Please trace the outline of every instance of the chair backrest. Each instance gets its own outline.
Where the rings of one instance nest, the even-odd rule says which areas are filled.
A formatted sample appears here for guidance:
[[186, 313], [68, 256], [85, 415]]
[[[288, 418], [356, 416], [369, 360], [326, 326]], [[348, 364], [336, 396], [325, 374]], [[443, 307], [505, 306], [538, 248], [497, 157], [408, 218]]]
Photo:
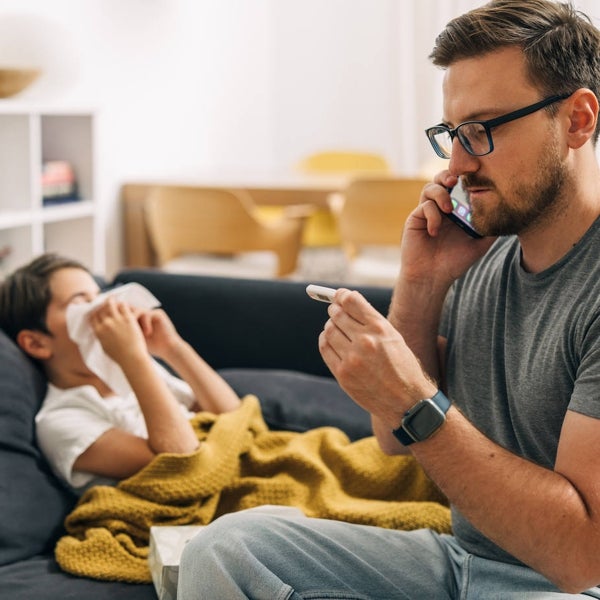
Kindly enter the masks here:
[[378, 154], [374, 153], [358, 151], [325, 151], [312, 154], [303, 159], [299, 165], [300, 169], [306, 172], [319, 173], [375, 173], [384, 174], [390, 171], [389, 165], [384, 157]]
[[254, 205], [250, 196], [242, 190], [235, 190], [180, 186], [158, 186], [149, 194], [145, 208], [145, 216], [151, 242], [156, 254], [159, 267], [178, 256], [191, 253], [233, 254], [251, 251], [270, 250], [276, 253], [279, 259], [279, 276], [294, 271], [301, 244], [303, 224], [301, 219], [288, 219], [279, 223], [265, 224], [254, 215]]
[[[338, 150], [328, 150], [310, 154], [297, 164], [298, 170], [306, 174], [315, 176], [330, 175], [341, 175], [345, 177], [350, 177], [367, 175], [378, 176], [386, 176], [391, 171], [385, 157], [375, 153], [362, 151]], [[304, 235], [304, 245], [309, 246], [339, 246], [341, 241], [336, 221], [329, 210], [322, 208], [311, 217]]]
[[343, 245], [349, 256], [354, 256], [361, 246], [399, 246], [407, 217], [417, 205], [423, 186], [428, 182], [423, 179], [384, 178], [382, 179], [358, 179], [351, 182], [342, 193], [343, 200], [337, 214], [339, 230]]

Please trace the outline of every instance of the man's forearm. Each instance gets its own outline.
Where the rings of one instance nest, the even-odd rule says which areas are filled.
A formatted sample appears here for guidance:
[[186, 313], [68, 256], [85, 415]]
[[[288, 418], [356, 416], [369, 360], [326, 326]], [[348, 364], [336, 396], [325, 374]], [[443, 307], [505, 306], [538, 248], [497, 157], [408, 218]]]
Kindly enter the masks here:
[[438, 353], [438, 331], [441, 313], [445, 296], [447, 291], [447, 285], [438, 290], [432, 281], [425, 281], [418, 283], [411, 283], [405, 282], [400, 278], [395, 288], [388, 316], [389, 321], [403, 336], [407, 344], [420, 361], [426, 373], [436, 381], [440, 380], [441, 372]]
[[593, 575], [600, 570], [595, 549], [600, 541], [598, 516], [587, 508], [585, 499], [569, 478], [510, 453], [487, 438], [468, 422], [458, 410], [451, 408], [446, 424], [428, 440], [411, 446], [411, 451], [428, 474], [449, 499], [476, 528], [505, 550], [544, 575], [562, 589], [573, 592], [597, 585], [600, 578]]

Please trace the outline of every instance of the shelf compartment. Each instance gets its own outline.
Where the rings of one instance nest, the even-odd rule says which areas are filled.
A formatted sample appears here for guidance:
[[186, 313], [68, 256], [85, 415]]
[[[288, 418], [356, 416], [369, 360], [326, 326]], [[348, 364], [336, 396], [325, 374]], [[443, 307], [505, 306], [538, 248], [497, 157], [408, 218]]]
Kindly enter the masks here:
[[28, 210], [2, 210], [0, 213], [0, 230], [14, 228], [26, 227], [32, 220], [32, 211]]
[[5, 258], [0, 261], [0, 274], [7, 274], [31, 259], [32, 250], [34, 243], [32, 238], [33, 234], [32, 227], [26, 226], [0, 230], [0, 251], [7, 247], [10, 248], [10, 254]]
[[53, 161], [68, 161], [73, 168], [77, 182], [78, 194], [80, 198], [89, 198], [93, 196], [93, 147], [92, 143], [93, 133], [93, 121], [91, 115], [57, 115], [41, 114], [42, 162]]
[[91, 269], [95, 269], [95, 262], [94, 229], [95, 225], [93, 215], [83, 217], [44, 223], [43, 227], [44, 251], [57, 253], [68, 257], [75, 258]]
[[32, 155], [32, 146], [34, 145], [35, 125], [29, 115], [16, 115], [0, 115], [0, 163], [1, 167], [0, 188], [0, 213], [11, 212], [20, 209], [32, 207], [31, 180], [30, 170], [32, 164], [40, 157]]
[[49, 223], [63, 220], [68, 221], [85, 217], [91, 217], [94, 213], [94, 205], [92, 201], [87, 200], [83, 201], [68, 202], [44, 207], [40, 212], [40, 220], [45, 223]]

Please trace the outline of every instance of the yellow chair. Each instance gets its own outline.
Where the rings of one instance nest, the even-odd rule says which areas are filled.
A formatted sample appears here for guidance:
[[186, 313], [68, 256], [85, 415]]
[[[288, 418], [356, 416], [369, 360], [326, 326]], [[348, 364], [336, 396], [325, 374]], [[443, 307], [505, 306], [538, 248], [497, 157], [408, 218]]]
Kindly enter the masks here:
[[255, 278], [282, 277], [292, 273], [296, 270], [304, 225], [309, 212], [300, 207], [292, 206], [275, 222], [265, 223], [255, 213], [255, 207], [249, 195], [242, 190], [234, 190], [178, 186], [156, 186], [148, 196], [144, 208], [149, 237], [160, 267], [172, 271]]
[[422, 189], [429, 180], [416, 178], [384, 178], [380, 179], [360, 178], [351, 182], [342, 193], [334, 194], [330, 197], [330, 206], [336, 218], [342, 245], [348, 260], [347, 282], [357, 284], [391, 285], [397, 276], [400, 264], [400, 246], [404, 225], [407, 218], [417, 205]]
[[300, 170], [309, 173], [374, 173], [381, 174], [390, 172], [389, 165], [384, 157], [378, 154], [368, 152], [338, 151], [324, 151], [312, 154], [303, 159], [299, 165]]
[[[368, 175], [387, 175], [391, 170], [385, 158], [377, 153], [361, 151], [328, 150], [314, 153], [302, 159], [298, 165], [298, 169], [305, 174], [322, 175], [349, 175], [353, 176]], [[340, 239], [335, 220], [330, 211], [326, 209], [319, 209], [312, 215], [305, 230], [303, 241], [305, 246], [334, 246], [339, 245]]]

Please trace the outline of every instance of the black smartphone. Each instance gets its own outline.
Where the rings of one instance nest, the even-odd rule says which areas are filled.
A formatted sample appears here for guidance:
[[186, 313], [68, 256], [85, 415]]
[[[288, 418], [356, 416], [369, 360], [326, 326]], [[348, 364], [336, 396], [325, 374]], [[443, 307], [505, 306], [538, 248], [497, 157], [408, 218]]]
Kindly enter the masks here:
[[471, 223], [472, 212], [468, 192], [464, 191], [460, 178], [457, 185], [448, 189], [452, 201], [453, 209], [451, 213], [443, 213], [446, 216], [460, 227], [469, 235], [474, 238], [481, 238], [482, 236], [473, 227]]

